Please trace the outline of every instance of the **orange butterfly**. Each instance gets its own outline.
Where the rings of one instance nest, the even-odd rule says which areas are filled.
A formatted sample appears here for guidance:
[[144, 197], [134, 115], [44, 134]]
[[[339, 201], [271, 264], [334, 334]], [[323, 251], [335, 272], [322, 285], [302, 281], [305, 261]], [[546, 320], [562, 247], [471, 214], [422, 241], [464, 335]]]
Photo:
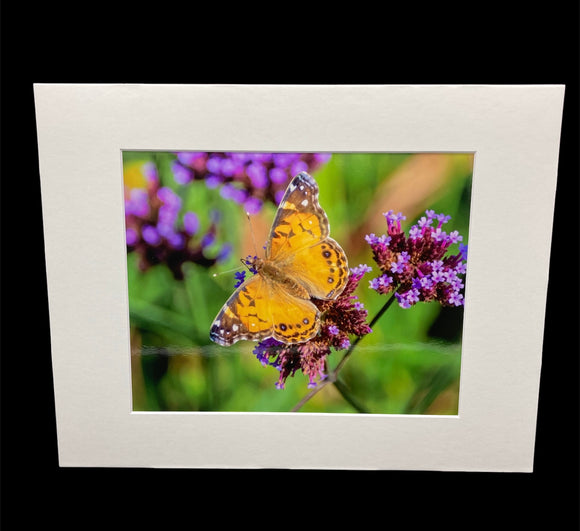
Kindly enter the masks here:
[[271, 337], [286, 344], [305, 342], [315, 336], [320, 328], [319, 311], [310, 298], [329, 300], [338, 297], [345, 287], [349, 274], [346, 254], [337, 242], [329, 237], [330, 228], [326, 214], [318, 202], [319, 188], [314, 179], [305, 172], [300, 172], [290, 183], [279, 205], [269, 236], [264, 259], [258, 258], [243, 261], [258, 272], [248, 279], [237, 289], [220, 310], [211, 327], [210, 338], [220, 345], [228, 346], [242, 339], [256, 341]]

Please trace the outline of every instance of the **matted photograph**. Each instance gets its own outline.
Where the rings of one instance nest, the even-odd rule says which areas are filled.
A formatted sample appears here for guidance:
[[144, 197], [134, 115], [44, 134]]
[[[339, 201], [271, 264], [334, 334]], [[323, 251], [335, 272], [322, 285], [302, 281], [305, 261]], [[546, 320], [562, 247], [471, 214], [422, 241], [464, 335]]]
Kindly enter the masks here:
[[123, 151], [123, 166], [129, 303], [131, 332], [132, 400], [134, 411], [211, 411], [360, 413], [457, 415], [459, 402], [462, 331], [473, 159], [473, 153], [356, 153], [175, 152]]
[[564, 86], [187, 85], [38, 85], [35, 94], [59, 460], [60, 466], [526, 471], [532, 471], [551, 238]]

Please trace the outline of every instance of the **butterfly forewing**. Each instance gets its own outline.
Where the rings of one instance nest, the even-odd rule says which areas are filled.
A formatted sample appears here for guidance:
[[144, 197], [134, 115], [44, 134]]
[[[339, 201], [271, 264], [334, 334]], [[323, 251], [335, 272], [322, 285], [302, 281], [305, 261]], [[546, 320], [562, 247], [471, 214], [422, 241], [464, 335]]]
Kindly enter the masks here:
[[316, 181], [305, 172], [301, 172], [290, 183], [281, 201], [271, 230], [266, 252], [266, 257], [272, 260], [284, 261], [285, 258], [292, 255], [301, 249], [314, 245], [327, 237], [329, 233], [329, 224], [326, 216], [318, 201], [319, 190]]

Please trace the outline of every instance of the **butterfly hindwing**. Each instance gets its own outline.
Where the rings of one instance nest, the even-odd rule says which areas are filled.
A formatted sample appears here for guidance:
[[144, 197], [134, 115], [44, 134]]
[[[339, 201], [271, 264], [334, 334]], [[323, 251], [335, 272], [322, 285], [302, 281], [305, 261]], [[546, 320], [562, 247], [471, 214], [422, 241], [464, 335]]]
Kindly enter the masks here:
[[272, 335], [272, 322], [270, 307], [271, 294], [266, 280], [259, 275], [254, 275], [237, 288], [224, 305], [214, 320], [210, 330], [210, 338], [215, 342], [224, 346], [228, 346], [242, 339], [258, 341]]
[[303, 299], [290, 294], [280, 286], [275, 286], [273, 289], [274, 301], [271, 305], [271, 313], [273, 325], [273, 332], [272, 336], [277, 340], [287, 344], [300, 343], [309, 340], [317, 334], [320, 326], [319, 312], [316, 306], [308, 299]]
[[210, 332], [210, 338], [219, 345], [228, 346], [242, 339], [256, 341], [271, 337], [287, 344], [303, 342], [313, 337], [319, 331], [319, 311], [309, 299], [303, 299], [290, 294], [282, 287], [256, 274], [239, 287], [224, 305], [213, 322]]
[[305, 287], [311, 296], [320, 299], [334, 299], [343, 291], [348, 279], [349, 272], [346, 254], [336, 241], [329, 237], [317, 244], [301, 250], [295, 254], [286, 266], [287, 272], [301, 284]]

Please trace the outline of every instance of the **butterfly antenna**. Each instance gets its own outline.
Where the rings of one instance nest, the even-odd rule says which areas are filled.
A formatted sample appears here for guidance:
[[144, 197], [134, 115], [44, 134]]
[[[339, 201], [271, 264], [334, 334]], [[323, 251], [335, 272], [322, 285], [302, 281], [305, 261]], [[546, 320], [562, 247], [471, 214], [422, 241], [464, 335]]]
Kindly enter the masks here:
[[243, 269], [244, 266], [243, 265], [235, 268], [229, 269], [231, 270], [222, 271], [218, 273], [213, 273], [212, 277], [217, 277], [223, 274], [226, 274]]
[[258, 255], [256, 241], [255, 242], [255, 237], [251, 221], [251, 217], [248, 211], [246, 213], [250, 227], [250, 231], [253, 244], [254, 248], [254, 253], [256, 257]]

